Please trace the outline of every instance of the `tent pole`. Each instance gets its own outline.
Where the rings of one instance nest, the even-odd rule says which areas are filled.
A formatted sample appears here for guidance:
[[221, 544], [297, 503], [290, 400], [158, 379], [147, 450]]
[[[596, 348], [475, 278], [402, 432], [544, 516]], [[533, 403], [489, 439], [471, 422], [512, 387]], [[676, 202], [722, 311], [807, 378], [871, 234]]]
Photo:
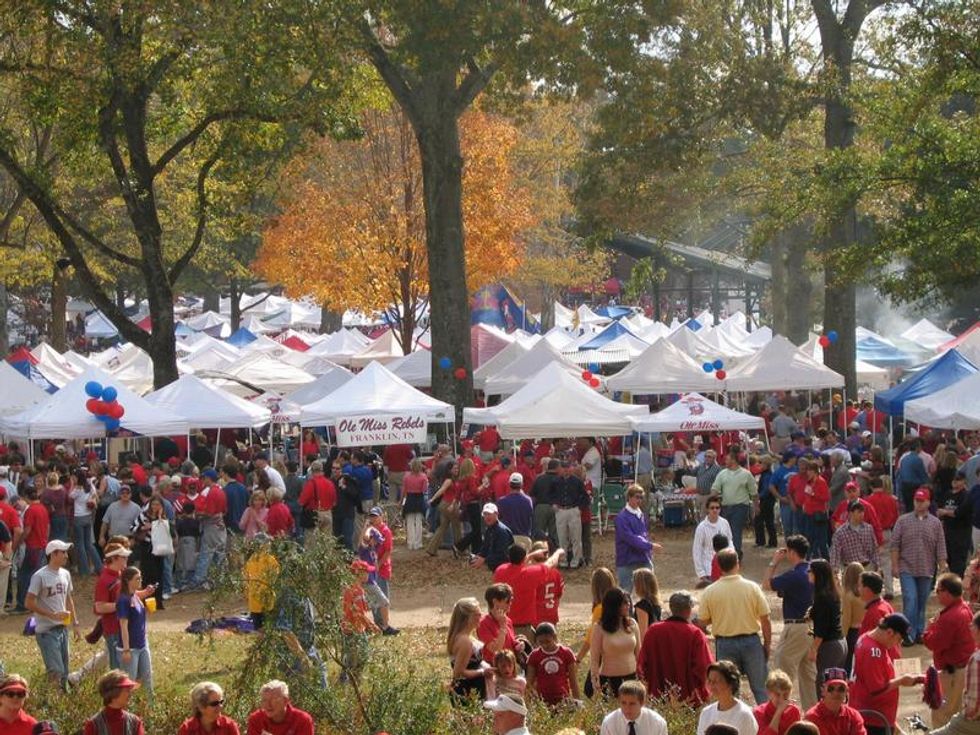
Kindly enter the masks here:
[[221, 465], [221, 459], [219, 456], [220, 447], [221, 431], [220, 426], [217, 430], [215, 446], [214, 454], [215, 460], [215, 470]]

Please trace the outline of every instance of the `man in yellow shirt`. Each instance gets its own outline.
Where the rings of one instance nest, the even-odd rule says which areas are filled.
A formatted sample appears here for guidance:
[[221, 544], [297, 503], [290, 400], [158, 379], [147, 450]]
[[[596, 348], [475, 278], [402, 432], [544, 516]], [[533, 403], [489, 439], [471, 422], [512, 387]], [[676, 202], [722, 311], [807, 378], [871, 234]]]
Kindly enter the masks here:
[[247, 607], [254, 626], [257, 631], [263, 627], [266, 614], [274, 611], [276, 599], [274, 589], [280, 569], [280, 565], [270, 550], [271, 538], [267, 533], [257, 533], [253, 540], [260, 544], [244, 564], [243, 574]]
[[[699, 619], [710, 626], [716, 641], [716, 659], [733, 661], [747, 676], [757, 705], [767, 702], [766, 681], [768, 659], [771, 647], [771, 625], [769, 604], [758, 584], [742, 577], [737, 553], [732, 548], [719, 551], [717, 558], [723, 576], [705, 589], [701, 595]], [[763, 637], [761, 643], [758, 634], [761, 629]]]

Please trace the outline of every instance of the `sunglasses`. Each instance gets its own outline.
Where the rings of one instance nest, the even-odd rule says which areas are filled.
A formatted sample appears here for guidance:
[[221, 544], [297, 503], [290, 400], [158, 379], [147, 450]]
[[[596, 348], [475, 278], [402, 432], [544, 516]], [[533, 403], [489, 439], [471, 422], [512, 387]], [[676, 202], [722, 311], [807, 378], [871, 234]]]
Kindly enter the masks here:
[[26, 692], [20, 691], [3, 691], [0, 695], [15, 699], [24, 699], [26, 696]]
[[826, 687], [828, 692], [839, 693], [843, 693], [847, 692], [847, 687], [844, 685], [831, 685]]
[[217, 699], [219, 700], [210, 701], [205, 704], [206, 707], [220, 707], [224, 705], [225, 701], [224, 699]]

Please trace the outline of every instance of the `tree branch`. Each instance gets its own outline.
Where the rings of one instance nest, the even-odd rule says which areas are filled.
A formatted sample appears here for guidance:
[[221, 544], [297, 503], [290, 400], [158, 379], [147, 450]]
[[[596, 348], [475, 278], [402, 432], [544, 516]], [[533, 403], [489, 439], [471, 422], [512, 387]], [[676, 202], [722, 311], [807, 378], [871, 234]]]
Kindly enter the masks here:
[[181, 274], [197, 253], [202, 243], [206, 228], [208, 214], [207, 209], [207, 196], [205, 184], [211, 170], [216, 163], [220, 155], [220, 146], [204, 164], [198, 172], [197, 185], [198, 209], [196, 230], [191, 244], [181, 257], [173, 264], [168, 273], [168, 277], [171, 284], [175, 283]]
[[410, 72], [395, 63], [376, 36], [367, 20], [363, 19], [359, 24], [359, 30], [365, 44], [365, 48], [372, 63], [414, 126], [420, 125], [421, 119], [416, 103], [416, 94], [410, 79]]
[[240, 110], [224, 110], [210, 113], [203, 118], [184, 135], [172, 144], [159, 158], [152, 168], [151, 175], [155, 178], [175, 158], [185, 149], [196, 141], [213, 124], [220, 121], [241, 117], [245, 114]]
[[457, 116], [465, 112], [475, 99], [487, 86], [499, 67], [498, 62], [490, 62], [482, 70], [472, 58], [467, 62], [468, 72], [457, 89], [454, 102]]

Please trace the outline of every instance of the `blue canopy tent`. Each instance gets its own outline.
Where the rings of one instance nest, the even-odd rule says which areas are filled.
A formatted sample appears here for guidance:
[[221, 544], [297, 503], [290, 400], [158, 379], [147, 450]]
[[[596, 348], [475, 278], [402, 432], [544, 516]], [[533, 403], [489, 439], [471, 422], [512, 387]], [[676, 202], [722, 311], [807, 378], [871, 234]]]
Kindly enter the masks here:
[[623, 317], [628, 316], [632, 313], [631, 309], [627, 307], [611, 305], [603, 305], [593, 310], [597, 315], [613, 319], [619, 319]]
[[10, 363], [11, 366], [40, 388], [51, 394], [55, 393], [59, 389], [53, 383], [46, 378], [38, 367], [26, 359], [15, 361]]
[[579, 351], [588, 350], [596, 350], [600, 349], [617, 338], [624, 335], [637, 336], [620, 322], [615, 321], [593, 337], [591, 340], [579, 346]]
[[194, 330], [193, 330], [188, 327], [182, 322], [177, 322], [175, 326], [175, 337], [187, 337], [195, 334]]
[[857, 359], [879, 367], [908, 367], [916, 362], [915, 357], [886, 342], [873, 337], [866, 337], [856, 343], [856, 355]]
[[978, 371], [977, 367], [954, 349], [947, 352], [925, 369], [890, 389], [876, 394], [874, 402], [875, 408], [891, 416], [903, 416], [905, 402], [911, 400], [932, 394], [949, 386]]
[[696, 332], [703, 328], [703, 325], [696, 319], [692, 318], [685, 321], [683, 325], [685, 326], [693, 332]]
[[245, 327], [240, 327], [236, 332], [228, 337], [225, 341], [230, 344], [236, 347], [242, 347], [256, 340], [258, 337]]

